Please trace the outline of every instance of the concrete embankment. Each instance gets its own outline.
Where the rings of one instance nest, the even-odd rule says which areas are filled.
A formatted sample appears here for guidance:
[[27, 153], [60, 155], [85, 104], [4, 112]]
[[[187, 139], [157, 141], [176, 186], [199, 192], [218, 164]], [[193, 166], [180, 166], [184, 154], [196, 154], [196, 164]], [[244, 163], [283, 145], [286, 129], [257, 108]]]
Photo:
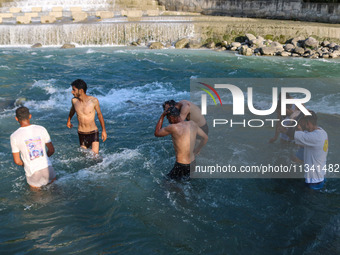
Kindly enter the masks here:
[[159, 41], [173, 44], [178, 40], [182, 38], [187, 38], [199, 41], [201, 43], [208, 41], [234, 41], [238, 37], [250, 33], [261, 36], [267, 39], [284, 43], [287, 39], [299, 36], [307, 37], [312, 36], [320, 41], [327, 40], [334, 42], [340, 42], [340, 24], [332, 24], [259, 19], [207, 16], [172, 16], [140, 17], [139, 21], [132, 21], [127, 17], [120, 16], [104, 20], [97, 19], [94, 17], [85, 22], [73, 23], [70, 17], [70, 22], [64, 19], [53, 24], [41, 24], [39, 21], [28, 24], [0, 24], [0, 45], [31, 45], [35, 43], [40, 43], [45, 46], [48, 45], [60, 45], [66, 43], [75, 43], [81, 45], [128, 45], [132, 42], [140, 39], [142, 43], [148, 44], [151, 41]]

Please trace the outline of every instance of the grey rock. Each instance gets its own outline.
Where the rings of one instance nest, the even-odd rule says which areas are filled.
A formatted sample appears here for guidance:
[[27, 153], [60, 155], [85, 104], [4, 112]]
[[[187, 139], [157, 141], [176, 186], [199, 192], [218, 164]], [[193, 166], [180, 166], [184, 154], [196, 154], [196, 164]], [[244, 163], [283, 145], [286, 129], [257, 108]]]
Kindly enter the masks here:
[[336, 47], [338, 45], [335, 43], [331, 43], [326, 46], [332, 49]]
[[241, 43], [237, 42], [235, 42], [231, 43], [232, 48], [233, 47], [237, 47], [235, 48], [241, 47]]
[[204, 45], [204, 46], [209, 49], [214, 49], [215, 47], [215, 43], [214, 42], [210, 42]]
[[294, 57], [300, 57], [300, 55], [296, 53], [292, 53], [291, 56]]
[[68, 49], [75, 48], [75, 45], [73, 44], [65, 44], [60, 48], [63, 49]]
[[249, 42], [256, 39], [256, 37], [252, 34], [249, 33], [245, 34], [245, 35]]
[[233, 51], [237, 51], [238, 47], [231, 47], [230, 50]]
[[303, 55], [305, 52], [304, 48], [298, 47], [297, 46], [294, 50], [294, 53], [301, 55]]
[[305, 47], [316, 48], [319, 46], [319, 42], [314, 38], [313, 37], [309, 37], [304, 41], [304, 45]]
[[276, 55], [277, 49], [276, 51], [276, 47], [266, 46], [265, 47], [261, 47], [260, 50], [261, 54], [263, 55], [272, 56]]
[[227, 41], [222, 41], [221, 43], [221, 47], [223, 47], [227, 49], [228, 48], [228, 44]]
[[175, 48], [178, 49], [182, 49], [186, 47], [189, 42], [189, 39], [185, 38], [178, 40], [175, 44]]
[[32, 44], [31, 48], [38, 48], [42, 47], [42, 44], [41, 43], [37, 43], [33, 45]]
[[248, 47], [249, 46], [244, 45], [242, 46], [241, 47], [239, 51], [239, 53], [246, 56], [249, 56], [253, 55], [253, 50]]
[[330, 44], [330, 42], [328, 41], [323, 41], [321, 44], [321, 46], [326, 46]]
[[164, 47], [164, 45], [160, 42], [153, 42], [149, 45], [149, 49], [163, 49]]
[[292, 44], [289, 43], [284, 46], [285, 51], [289, 52], [293, 52], [295, 48], [296, 47]]
[[291, 53], [286, 51], [281, 51], [283, 52], [279, 52], [279, 55], [283, 57], [287, 57], [291, 55]]
[[265, 41], [260, 39], [259, 39], [255, 39], [250, 41], [251, 45], [258, 47], [260, 47], [264, 46], [263, 42]]
[[296, 37], [289, 40], [289, 43], [293, 44], [295, 47], [301, 47], [302, 44], [305, 39], [304, 37], [300, 36], [298, 37]]
[[329, 58], [330, 57], [328, 53], [326, 53], [322, 55], [322, 58]]

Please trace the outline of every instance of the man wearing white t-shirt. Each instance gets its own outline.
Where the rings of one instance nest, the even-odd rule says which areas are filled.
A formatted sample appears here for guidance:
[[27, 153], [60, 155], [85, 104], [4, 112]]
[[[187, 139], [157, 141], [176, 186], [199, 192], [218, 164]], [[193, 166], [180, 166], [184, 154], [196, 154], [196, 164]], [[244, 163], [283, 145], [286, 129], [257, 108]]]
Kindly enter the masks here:
[[304, 146], [304, 162], [305, 178], [305, 182], [307, 186], [313, 189], [321, 189], [324, 185], [324, 176], [326, 172], [326, 161], [328, 150], [328, 136], [325, 130], [318, 126], [317, 125], [317, 118], [316, 114], [312, 111], [310, 111], [312, 115], [310, 116], [305, 116], [300, 120], [298, 125], [298, 129], [295, 133], [294, 137], [295, 143]]
[[16, 111], [16, 120], [20, 123], [20, 128], [15, 131], [10, 137], [13, 159], [15, 163], [20, 166], [24, 166], [27, 182], [32, 188], [39, 188], [52, 182], [57, 178], [49, 158], [54, 152], [54, 147], [47, 131], [44, 127], [37, 125], [31, 125], [30, 120], [32, 116], [29, 112], [29, 109], [25, 107], [19, 107]]

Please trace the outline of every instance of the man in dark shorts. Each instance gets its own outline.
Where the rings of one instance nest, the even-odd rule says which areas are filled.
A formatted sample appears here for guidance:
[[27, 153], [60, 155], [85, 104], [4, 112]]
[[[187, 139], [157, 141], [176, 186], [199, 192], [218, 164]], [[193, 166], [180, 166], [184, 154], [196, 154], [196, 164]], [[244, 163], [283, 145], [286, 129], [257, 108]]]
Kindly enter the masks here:
[[[208, 140], [208, 136], [204, 132], [193, 120], [185, 121], [181, 119], [179, 109], [173, 106], [168, 108], [162, 114], [156, 126], [154, 135], [157, 137], [163, 137], [171, 134], [176, 156], [176, 162], [173, 168], [167, 176], [172, 179], [176, 179], [187, 178], [190, 176], [190, 165], [195, 164], [195, 157], [200, 151], [202, 147], [206, 144]], [[202, 139], [197, 147], [195, 149], [196, 135], [202, 136]], [[170, 124], [166, 127], [162, 128], [163, 122], [166, 115]]]
[[97, 127], [95, 123], [95, 117], [96, 111], [100, 123], [102, 128], [102, 137], [103, 143], [107, 138], [104, 120], [103, 116], [101, 112], [98, 99], [92, 96], [86, 95], [87, 85], [82, 79], [78, 79], [71, 83], [72, 89], [72, 94], [75, 96], [72, 100], [72, 105], [67, 122], [67, 127], [72, 128], [71, 120], [74, 114], [77, 113], [78, 123], [79, 121], [78, 131], [80, 146], [86, 149], [92, 147], [92, 151], [96, 154], [100, 153], [99, 152], [99, 132]]
[[163, 105], [163, 110], [165, 110], [172, 106], [177, 107], [180, 111], [180, 116], [182, 120], [191, 120], [197, 123], [198, 126], [208, 135], [209, 130], [208, 127], [205, 117], [201, 114], [201, 112], [200, 108], [191, 102], [186, 100], [182, 100], [178, 102], [176, 102], [173, 100], [168, 100], [170, 101], [166, 101]]

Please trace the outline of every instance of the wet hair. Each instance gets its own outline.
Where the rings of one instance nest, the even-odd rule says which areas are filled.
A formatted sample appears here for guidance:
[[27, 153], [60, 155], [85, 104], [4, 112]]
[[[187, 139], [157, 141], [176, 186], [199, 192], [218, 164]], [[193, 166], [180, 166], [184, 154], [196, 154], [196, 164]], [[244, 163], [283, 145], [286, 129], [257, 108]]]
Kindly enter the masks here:
[[309, 122], [314, 125], [317, 125], [317, 116], [315, 112], [310, 110], [308, 111], [313, 115], [306, 115], [302, 118], [301, 119], [302, 121]]
[[174, 107], [176, 104], [177, 103], [173, 100], [167, 100], [169, 101], [165, 101], [163, 104], [163, 110], [165, 110], [165, 106], [168, 105], [171, 107]]
[[170, 117], [176, 117], [180, 116], [180, 112], [179, 109], [173, 106], [172, 106], [168, 109], [167, 114], [167, 116]]
[[28, 108], [23, 106], [16, 109], [16, 117], [17, 117], [19, 121], [28, 120], [29, 118], [30, 113]]
[[77, 88], [78, 90], [83, 89], [84, 93], [86, 94], [87, 89], [87, 85], [84, 80], [80, 79], [78, 79], [74, 81], [71, 84], [71, 86]]

